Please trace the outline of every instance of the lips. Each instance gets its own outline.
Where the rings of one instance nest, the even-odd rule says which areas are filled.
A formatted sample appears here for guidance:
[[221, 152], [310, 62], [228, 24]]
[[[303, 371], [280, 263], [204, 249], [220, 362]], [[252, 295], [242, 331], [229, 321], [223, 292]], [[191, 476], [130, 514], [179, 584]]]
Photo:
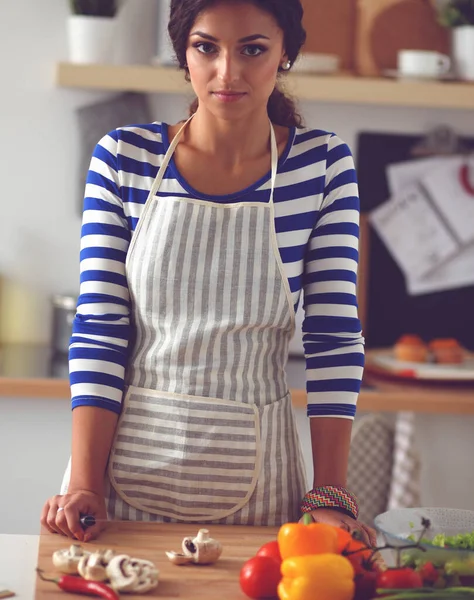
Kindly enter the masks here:
[[235, 102], [247, 95], [243, 92], [238, 92], [221, 90], [223, 91], [219, 91], [213, 92], [214, 97], [223, 102]]

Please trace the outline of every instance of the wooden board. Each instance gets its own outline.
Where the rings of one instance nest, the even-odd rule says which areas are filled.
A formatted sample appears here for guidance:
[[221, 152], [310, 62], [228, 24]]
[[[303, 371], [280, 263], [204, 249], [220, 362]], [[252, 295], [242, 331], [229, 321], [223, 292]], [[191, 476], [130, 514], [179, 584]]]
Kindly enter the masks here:
[[[261, 545], [276, 538], [278, 528], [231, 526], [207, 526], [212, 536], [223, 544], [223, 554], [216, 564], [208, 566], [199, 566], [191, 565], [179, 567], [171, 564], [165, 555], [165, 551], [180, 551], [182, 538], [197, 534], [199, 525], [149, 523], [141, 522], [111, 522], [102, 534], [97, 542], [82, 545], [91, 551], [97, 548], [112, 548], [117, 552], [153, 561], [160, 572], [160, 582], [157, 589], [145, 595], [126, 594], [122, 596], [130, 600], [154, 597], [166, 599], [197, 600], [242, 600], [246, 598], [239, 588], [239, 572], [244, 562], [254, 555]], [[72, 541], [43, 531], [40, 539], [38, 567], [49, 573], [55, 573], [50, 557], [55, 550], [68, 547]], [[65, 594], [55, 584], [41, 581], [37, 578], [35, 600], [67, 598]], [[83, 598], [83, 596], [67, 594], [68, 599]]]
[[449, 55], [450, 50], [449, 31], [437, 23], [436, 12], [431, 3], [424, 0], [359, 0], [358, 7], [355, 59], [356, 63], [356, 70], [360, 75], [369, 76], [379, 76], [384, 70], [397, 68], [397, 51], [404, 49], [437, 51]]
[[303, 51], [314, 53], [335, 54], [341, 58], [341, 70], [348, 71], [353, 70], [354, 62], [356, 0], [338, 0], [334, 2], [318, 2], [314, 0], [302, 0], [304, 11], [303, 24], [307, 33], [307, 40]]

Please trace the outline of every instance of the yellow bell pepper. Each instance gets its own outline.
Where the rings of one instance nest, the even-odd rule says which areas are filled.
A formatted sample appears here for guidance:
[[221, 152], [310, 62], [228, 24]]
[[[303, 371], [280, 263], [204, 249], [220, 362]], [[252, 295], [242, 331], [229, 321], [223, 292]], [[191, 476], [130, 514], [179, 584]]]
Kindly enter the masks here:
[[283, 560], [295, 556], [312, 555], [328, 553], [337, 553], [338, 543], [338, 535], [335, 527], [324, 523], [313, 523], [307, 525], [302, 523], [287, 523], [281, 526], [278, 535], [278, 542], [281, 556]]
[[320, 554], [313, 555], [293, 557], [283, 561], [281, 570], [283, 577], [278, 587], [278, 596], [280, 600], [352, 600], [355, 591], [354, 576], [354, 569], [348, 559], [340, 555], [334, 554]]

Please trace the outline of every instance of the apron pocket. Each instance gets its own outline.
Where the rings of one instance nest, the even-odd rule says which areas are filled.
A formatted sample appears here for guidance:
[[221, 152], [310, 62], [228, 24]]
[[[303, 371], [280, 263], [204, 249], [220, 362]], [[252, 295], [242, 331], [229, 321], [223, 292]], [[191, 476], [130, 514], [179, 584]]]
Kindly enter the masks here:
[[236, 402], [149, 390], [130, 386], [125, 396], [123, 410], [119, 420], [109, 461], [108, 472], [111, 484], [122, 499], [136, 509], [182, 521], [205, 521], [221, 519], [232, 514], [245, 506], [255, 489], [260, 469], [261, 457], [259, 415], [256, 406]]

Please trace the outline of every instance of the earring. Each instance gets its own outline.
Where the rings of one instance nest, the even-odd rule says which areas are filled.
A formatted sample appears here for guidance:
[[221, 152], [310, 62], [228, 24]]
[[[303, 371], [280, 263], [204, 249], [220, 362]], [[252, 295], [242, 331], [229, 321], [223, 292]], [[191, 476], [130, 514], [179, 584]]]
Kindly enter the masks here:
[[284, 71], [288, 71], [291, 67], [291, 63], [288, 59], [286, 62], [281, 65], [281, 69]]

